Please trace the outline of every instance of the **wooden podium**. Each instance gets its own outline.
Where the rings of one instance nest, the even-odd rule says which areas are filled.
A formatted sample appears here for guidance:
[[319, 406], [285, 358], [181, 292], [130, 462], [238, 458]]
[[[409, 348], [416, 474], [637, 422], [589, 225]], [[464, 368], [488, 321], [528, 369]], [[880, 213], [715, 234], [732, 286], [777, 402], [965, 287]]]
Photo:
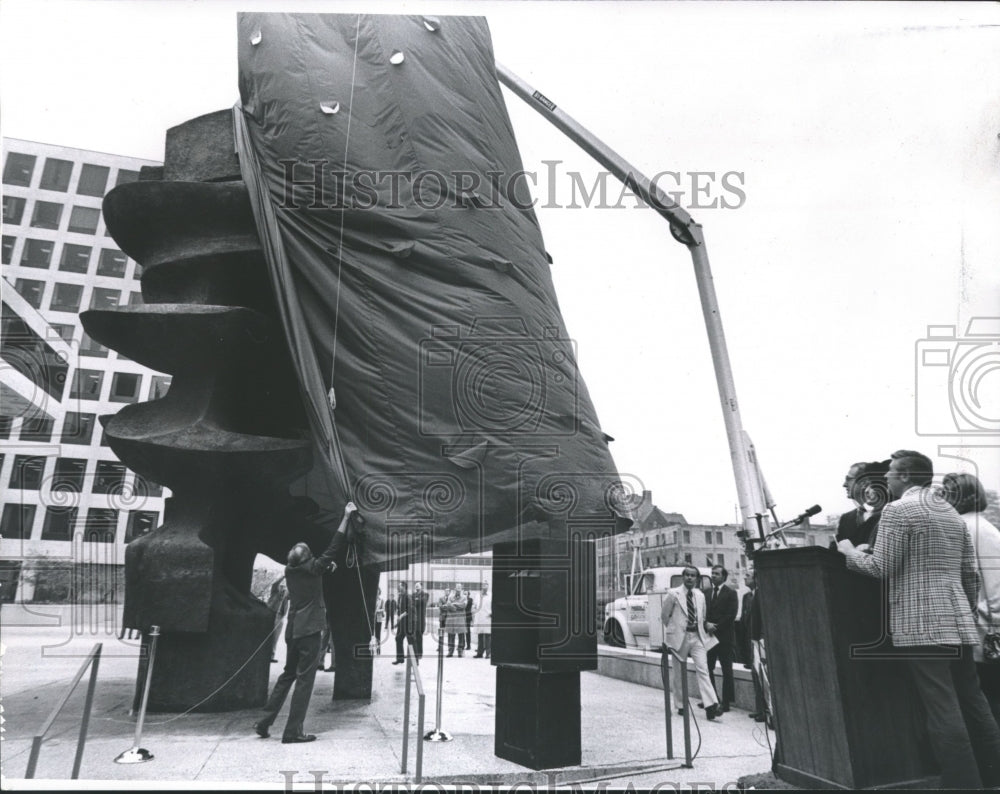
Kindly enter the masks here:
[[754, 557], [778, 739], [775, 773], [790, 783], [816, 788], [916, 787], [931, 783], [937, 766], [926, 738], [924, 712], [897, 650], [888, 639], [887, 599], [882, 582], [847, 570], [844, 557], [836, 551], [819, 547], [758, 551]]

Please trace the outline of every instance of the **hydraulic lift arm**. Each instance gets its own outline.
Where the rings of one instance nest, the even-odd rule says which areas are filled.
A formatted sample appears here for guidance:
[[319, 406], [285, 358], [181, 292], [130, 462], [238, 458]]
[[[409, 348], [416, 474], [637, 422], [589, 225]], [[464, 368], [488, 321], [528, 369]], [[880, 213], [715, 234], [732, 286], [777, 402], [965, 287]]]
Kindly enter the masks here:
[[769, 531], [768, 504], [760, 486], [760, 479], [755, 460], [743, 429], [729, 356], [702, 229], [686, 211], [656, 185], [604, 143], [562, 110], [553, 102], [498, 62], [495, 68], [500, 82], [537, 111], [652, 207], [669, 222], [672, 236], [690, 250], [713, 361], [744, 529], [748, 537], [764, 538]]

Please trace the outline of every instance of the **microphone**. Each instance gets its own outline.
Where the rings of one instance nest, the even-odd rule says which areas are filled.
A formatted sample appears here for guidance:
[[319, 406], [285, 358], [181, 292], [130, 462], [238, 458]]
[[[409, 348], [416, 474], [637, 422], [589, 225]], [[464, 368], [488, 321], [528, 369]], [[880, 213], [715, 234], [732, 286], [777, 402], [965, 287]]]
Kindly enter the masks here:
[[783, 525], [785, 527], [793, 526], [799, 524], [804, 520], [821, 512], [821, 506], [817, 504], [810, 507], [790, 521]]

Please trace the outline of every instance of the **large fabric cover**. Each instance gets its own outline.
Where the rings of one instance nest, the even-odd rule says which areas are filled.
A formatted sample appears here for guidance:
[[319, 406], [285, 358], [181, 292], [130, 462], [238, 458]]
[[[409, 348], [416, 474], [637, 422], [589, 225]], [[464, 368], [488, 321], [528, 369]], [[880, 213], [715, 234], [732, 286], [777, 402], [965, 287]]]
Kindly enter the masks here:
[[[576, 364], [575, 352], [559, 311], [544, 246], [506, 108], [497, 81], [487, 23], [482, 18], [244, 13], [238, 18], [240, 91], [245, 145], [240, 164], [252, 193], [258, 190], [257, 222], [267, 246], [279, 303], [317, 444], [316, 466], [302, 487], [331, 516], [339, 517], [345, 498], [355, 498], [365, 520], [364, 560], [398, 566], [406, 562], [483, 550], [498, 541], [569, 533], [604, 534], [614, 530], [618, 475]], [[326, 401], [332, 384], [336, 408]]]

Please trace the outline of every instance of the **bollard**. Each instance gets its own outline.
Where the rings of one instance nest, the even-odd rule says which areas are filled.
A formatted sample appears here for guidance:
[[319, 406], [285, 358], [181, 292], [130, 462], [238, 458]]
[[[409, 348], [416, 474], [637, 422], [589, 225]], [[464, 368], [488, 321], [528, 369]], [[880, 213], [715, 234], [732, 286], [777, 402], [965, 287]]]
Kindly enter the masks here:
[[159, 626], [152, 626], [150, 632], [151, 641], [145, 681], [133, 746], [114, 759], [116, 763], [125, 764], [140, 763], [151, 760], [154, 756], [147, 750], [141, 747], [142, 732], [146, 710], [159, 633]]
[[424, 737], [424, 741], [439, 742], [446, 742], [452, 740], [452, 736], [441, 729], [443, 685], [444, 645], [444, 628], [439, 626], [438, 651], [437, 688], [436, 699], [436, 718], [435, 729], [427, 733]]

